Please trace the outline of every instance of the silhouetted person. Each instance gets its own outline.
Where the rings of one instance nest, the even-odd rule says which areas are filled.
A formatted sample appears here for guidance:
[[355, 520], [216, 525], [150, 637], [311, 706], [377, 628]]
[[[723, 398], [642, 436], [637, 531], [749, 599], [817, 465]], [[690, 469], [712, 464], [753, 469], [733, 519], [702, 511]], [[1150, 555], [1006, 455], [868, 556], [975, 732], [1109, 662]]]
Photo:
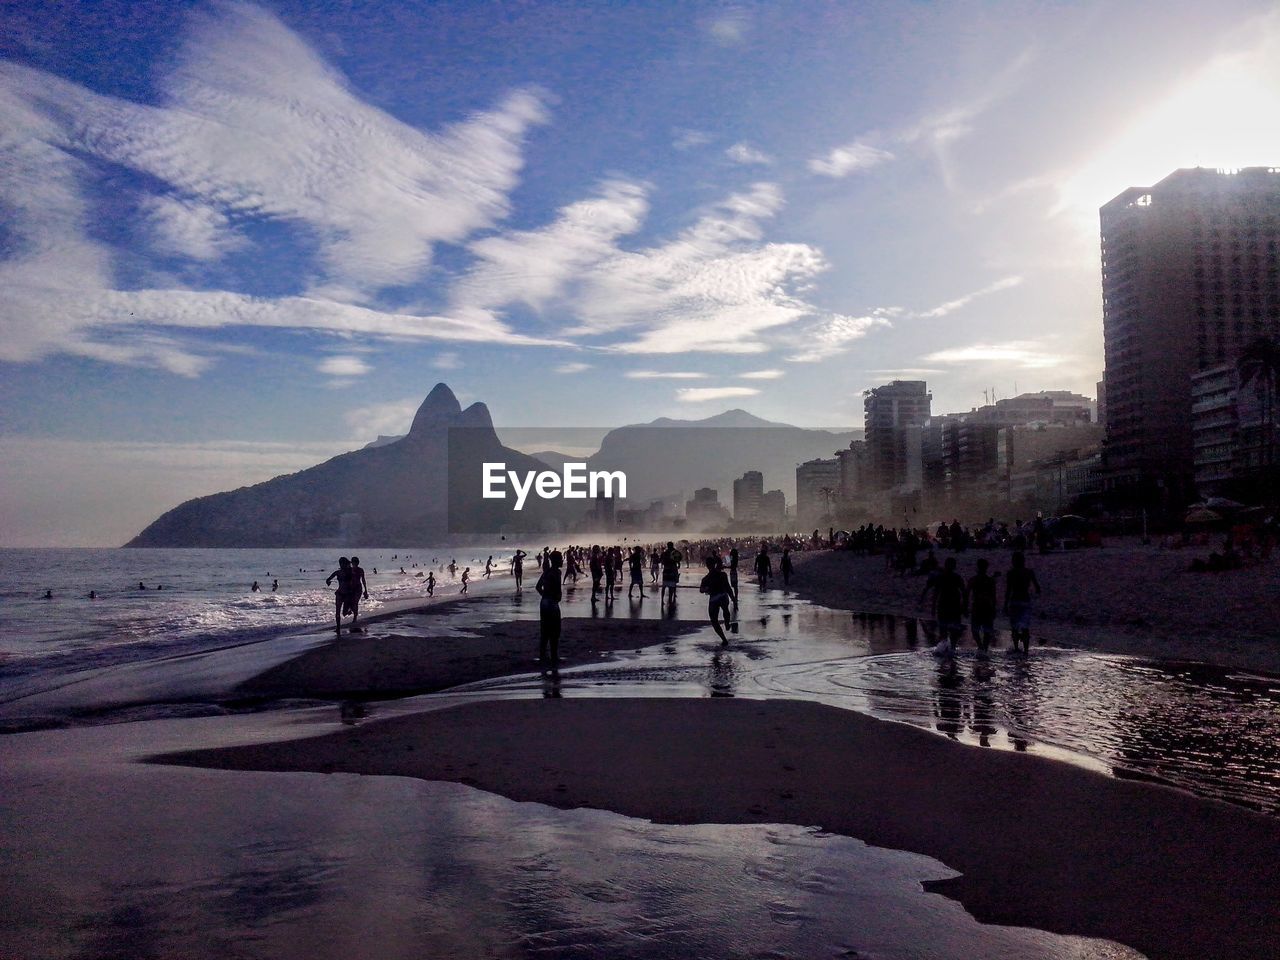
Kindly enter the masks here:
[[339, 569], [331, 573], [326, 579], [325, 584], [330, 585], [336, 578], [337, 584], [335, 595], [335, 631], [340, 634], [342, 617], [349, 609], [349, 595], [353, 587], [353, 575], [350, 560], [346, 557], [339, 557]]
[[53, 594], [51, 589], [47, 589], [45, 593], [43, 598], [47, 600], [53, 599]]
[[271, 589], [273, 593], [278, 591], [279, 587], [278, 579], [273, 579], [273, 583]]
[[139, 581], [138, 586], [138, 590], [143, 590], [147, 589], [142, 581]]
[[470, 576], [469, 572], [470, 568], [466, 566], [461, 576], [461, 587], [460, 594], [467, 594]]
[[784, 582], [784, 586], [788, 586], [789, 582], [794, 570], [789, 548], [784, 548], [780, 561], [780, 569]]
[[644, 569], [647, 559], [644, 549], [639, 546], [633, 547], [628, 560], [630, 579], [628, 598], [632, 599], [632, 591], [639, 587], [641, 600], [646, 597], [643, 587], [644, 583]]
[[676, 600], [679, 578], [679, 571], [682, 558], [682, 554], [674, 547], [674, 543], [669, 541], [660, 558], [662, 570], [662, 585], [660, 593], [660, 604], [664, 598], [670, 604], [674, 604]]
[[773, 572], [772, 561], [768, 553], [767, 543], [762, 542], [758, 553], [754, 562], [754, 568], [757, 576], [760, 589], [764, 590]]
[[88, 598], [92, 600], [97, 600], [97, 595], [95, 590], [91, 590], [88, 595]]
[[729, 569], [728, 573], [731, 591], [730, 591], [732, 602], [735, 606], [738, 604], [738, 575], [740, 555], [736, 545], [731, 547], [729, 554]]
[[547, 561], [549, 566], [544, 570], [534, 588], [540, 596], [539, 610], [540, 620], [540, 633], [539, 660], [545, 665], [555, 666], [559, 662], [558, 649], [561, 633], [561, 616], [560, 605], [562, 594], [562, 581], [560, 571], [562, 557], [559, 551], [552, 551]]
[[590, 552], [588, 564], [592, 584], [591, 599], [592, 604], [596, 602], [601, 591], [601, 585], [604, 574], [603, 562], [604, 562], [600, 547], [596, 545], [592, 545]]
[[527, 553], [518, 549], [513, 556], [511, 562], [511, 571], [514, 578], [517, 592], [522, 591], [523, 573], [523, 561], [527, 557]]
[[997, 578], [988, 573], [989, 561], [981, 558], [977, 562], [977, 572], [968, 582], [971, 612], [970, 621], [972, 636], [979, 649], [984, 651], [988, 649], [994, 636], [994, 621], [997, 610]]
[[487, 579], [491, 578], [493, 559], [491, 554], [486, 561], [485, 566], [484, 577]]
[[1003, 608], [1009, 619], [1015, 652], [1021, 639], [1024, 653], [1029, 653], [1031, 613], [1031, 591], [1033, 587], [1037, 596], [1041, 593], [1041, 588], [1034, 572], [1025, 566], [1025, 554], [1021, 551], [1015, 551], [1012, 556], [1012, 568], [1006, 576], [1004, 604]]
[[353, 617], [350, 632], [363, 632], [357, 625], [359, 604], [361, 599], [368, 599], [367, 584], [364, 571], [360, 565], [358, 557], [352, 555], [350, 559], [352, 576], [352, 589], [349, 599], [348, 606]]
[[426, 579], [427, 596], [432, 597], [434, 593], [435, 583], [435, 577], [434, 572], [429, 572]]
[[968, 592], [964, 580], [956, 571], [956, 558], [948, 557], [945, 561], [943, 569], [930, 577], [922, 595], [922, 604], [931, 592], [933, 599], [933, 612], [939, 631], [948, 642], [950, 651], [954, 652], [957, 641], [964, 632], [963, 616], [968, 604]]
[[257, 580], [254, 580], [251, 587], [251, 592], [255, 592], [255, 593], [260, 591], [260, 586]]
[[724, 646], [728, 643], [726, 632], [721, 626], [719, 616], [723, 613], [724, 627], [729, 627], [731, 622], [730, 613], [730, 589], [729, 580], [718, 557], [706, 557], [705, 564], [709, 573], [701, 580], [700, 592], [708, 595], [708, 615], [712, 626]]

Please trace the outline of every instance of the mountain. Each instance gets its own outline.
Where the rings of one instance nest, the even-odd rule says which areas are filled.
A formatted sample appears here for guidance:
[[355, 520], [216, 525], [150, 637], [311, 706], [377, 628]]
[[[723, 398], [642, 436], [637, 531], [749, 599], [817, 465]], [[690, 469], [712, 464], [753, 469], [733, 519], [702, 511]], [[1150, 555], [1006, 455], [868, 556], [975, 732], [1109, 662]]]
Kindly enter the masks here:
[[511, 514], [510, 501], [481, 499], [480, 463], [505, 462], [510, 470], [539, 471], [547, 468], [541, 462], [500, 445], [486, 405], [477, 402], [463, 410], [448, 385], [437, 383], [418, 410], [408, 433], [399, 440], [346, 453], [313, 467], [244, 488], [187, 501], [155, 520], [125, 546], [134, 547], [287, 547], [331, 544], [405, 544], [437, 542], [448, 534], [488, 533], [502, 529], [538, 529], [544, 524], [565, 522], [566, 502], [532, 500], [520, 514]]
[[657, 419], [649, 423], [625, 426], [607, 433], [598, 452], [588, 459], [589, 470], [624, 470], [628, 480], [628, 501], [635, 507], [682, 489], [687, 499], [700, 487], [716, 488], [721, 503], [732, 509], [732, 482], [750, 469], [763, 472], [765, 489], [782, 489], [789, 504], [795, 501], [795, 465], [810, 459], [834, 457], [835, 451], [862, 437], [862, 430], [834, 431], [807, 429], [765, 420], [738, 408], [700, 420]]
[[380, 435], [375, 440], [368, 443], [361, 449], [371, 449], [389, 445], [403, 439], [403, 435]]
[[550, 450], [532, 452], [530, 456], [544, 464], [554, 471], [560, 472], [566, 462], [582, 462], [582, 458]]

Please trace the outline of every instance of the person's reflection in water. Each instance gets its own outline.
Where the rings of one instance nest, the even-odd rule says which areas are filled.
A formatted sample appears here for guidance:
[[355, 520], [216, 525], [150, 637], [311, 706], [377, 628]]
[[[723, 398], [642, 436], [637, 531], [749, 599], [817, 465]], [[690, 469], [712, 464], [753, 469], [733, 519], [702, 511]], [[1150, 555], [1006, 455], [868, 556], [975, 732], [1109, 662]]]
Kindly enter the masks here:
[[958, 672], [954, 658], [949, 658], [938, 668], [934, 708], [937, 730], [953, 739], [957, 739], [961, 728], [962, 707], [963, 695], [960, 691], [963, 681]]
[[718, 650], [711, 656], [709, 686], [711, 697], [733, 697], [735, 688], [734, 677], [735, 669], [732, 656], [724, 651]]
[[551, 670], [542, 674], [542, 694], [543, 698], [554, 699], [562, 698], [561, 679], [558, 669], [552, 668]]
[[992, 684], [994, 672], [989, 664], [980, 660], [975, 663], [971, 674], [972, 682], [970, 686], [971, 700], [971, 729], [977, 735], [981, 746], [986, 747], [991, 746], [991, 736], [997, 732]]

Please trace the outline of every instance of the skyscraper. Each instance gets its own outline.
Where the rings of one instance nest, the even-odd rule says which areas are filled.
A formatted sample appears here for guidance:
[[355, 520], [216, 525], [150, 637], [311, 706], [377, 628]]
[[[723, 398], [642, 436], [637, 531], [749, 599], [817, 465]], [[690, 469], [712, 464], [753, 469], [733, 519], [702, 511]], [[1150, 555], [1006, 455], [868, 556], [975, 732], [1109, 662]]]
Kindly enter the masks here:
[[760, 505], [764, 490], [762, 473], [758, 471], [746, 471], [741, 478], [733, 481], [733, 512], [734, 520], [740, 522], [756, 521], [759, 517]]
[[1129, 188], [1100, 209], [1105, 358], [1106, 470], [1112, 485], [1144, 484], [1164, 486], [1173, 503], [1185, 502], [1193, 493], [1192, 375], [1235, 361], [1245, 346], [1260, 336], [1277, 337], [1280, 317], [1280, 168], [1255, 167], [1230, 172], [1196, 168], [1176, 171], [1153, 186]]
[[925, 381], [895, 380], [864, 392], [864, 433], [866, 445], [868, 487], [873, 490], [885, 490], [907, 482], [910, 462], [910, 439], [907, 428], [923, 426], [930, 416], [931, 396], [927, 391]]

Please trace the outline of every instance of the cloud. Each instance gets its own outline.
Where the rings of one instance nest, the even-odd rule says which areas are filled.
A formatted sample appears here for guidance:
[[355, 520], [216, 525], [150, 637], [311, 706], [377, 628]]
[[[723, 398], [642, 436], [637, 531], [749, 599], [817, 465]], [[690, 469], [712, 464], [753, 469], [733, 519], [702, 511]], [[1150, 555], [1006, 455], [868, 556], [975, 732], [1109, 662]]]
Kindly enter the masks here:
[[785, 374], [784, 370], [774, 369], [764, 369], [746, 372], [737, 375], [741, 379], [768, 380], [782, 378]]
[[442, 370], [452, 370], [462, 368], [462, 363], [459, 354], [454, 351], [447, 351], [439, 354], [431, 361], [430, 366], [435, 369]]
[[936, 318], [944, 316], [963, 308], [976, 299], [997, 292], [1019, 286], [1023, 281], [1023, 277], [1014, 275], [1000, 279], [987, 286], [958, 298], [947, 302], [915, 315], [922, 318]]
[[709, 387], [707, 388], [681, 388], [676, 391], [677, 398], [680, 402], [689, 403], [695, 403], [721, 399], [725, 399], [758, 395], [761, 391], [755, 388], [747, 387]]
[[958, 364], [991, 363], [1015, 364], [1027, 369], [1042, 369], [1058, 366], [1071, 359], [1061, 354], [1046, 352], [1044, 346], [1034, 341], [1009, 341], [1004, 343], [990, 344], [978, 344], [941, 350], [926, 355], [921, 359], [928, 363]]
[[702, 131], [685, 128], [677, 128], [672, 131], [673, 137], [672, 145], [675, 150], [684, 151], [708, 144], [714, 139], [708, 134]]
[[150, 243], [162, 253], [176, 254], [200, 261], [214, 261], [247, 245], [246, 239], [235, 231], [225, 213], [211, 205], [197, 201], [166, 196], [152, 196], [144, 199], [143, 208], [150, 230]]
[[647, 370], [632, 370], [625, 373], [626, 377], [632, 379], [704, 379], [708, 375], [698, 372], [667, 372]]
[[[272, 15], [256, 7], [231, 3], [200, 17], [172, 65], [158, 80], [162, 100], [154, 106], [101, 95], [41, 70], [0, 62], [0, 198], [12, 238], [0, 267], [0, 358], [22, 362], [62, 350], [117, 363], [145, 363], [189, 375], [208, 363], [189, 350], [118, 341], [124, 329], [145, 327], [290, 326], [376, 335], [528, 343], [487, 310], [462, 307], [445, 316], [380, 312], [370, 298], [381, 288], [421, 279], [437, 243], [458, 243], [505, 217], [521, 166], [524, 136], [547, 117], [540, 93], [516, 90], [493, 107], [433, 133], [417, 130], [359, 99], [338, 73]], [[106, 164], [124, 166], [144, 176], [134, 182], [152, 246], [166, 254], [211, 262], [244, 244], [235, 225], [270, 220], [298, 232], [319, 249], [311, 273], [299, 274], [297, 295], [264, 300], [231, 290], [117, 289], [113, 249], [95, 238], [95, 212], [84, 198]]]
[[864, 337], [873, 329], [890, 326], [893, 318], [901, 314], [900, 308], [878, 308], [869, 314], [861, 316], [836, 315], [825, 318], [805, 331], [793, 341], [799, 348], [797, 352], [786, 357], [786, 361], [799, 363], [816, 362], [845, 352], [851, 343]]
[[648, 211], [645, 186], [619, 181], [604, 182], [593, 197], [564, 206], [551, 224], [533, 231], [512, 231], [474, 242], [469, 248], [479, 261], [454, 287], [450, 295], [455, 304], [471, 307], [495, 307], [521, 302], [537, 310], [562, 293], [567, 283], [596, 264], [617, 253], [616, 240], [639, 229]]
[[344, 413], [344, 418], [353, 436], [396, 435], [406, 434], [420, 405], [424, 402], [422, 397], [407, 397], [401, 399], [357, 407]]
[[593, 366], [591, 364], [580, 362], [565, 362], [554, 367], [553, 371], [559, 374], [570, 375], [584, 372]]
[[736, 163], [747, 165], [770, 165], [774, 162], [772, 157], [744, 142], [739, 142], [729, 147], [725, 152], [726, 157]]
[[869, 169], [895, 158], [893, 153], [859, 142], [854, 142], [833, 149], [824, 157], [816, 157], [809, 160], [808, 167], [813, 173], [833, 178], [843, 178], [857, 171]]
[[340, 355], [327, 358], [317, 364], [316, 368], [319, 372], [337, 377], [358, 377], [370, 372], [373, 368], [359, 357], [346, 355]]
[[704, 21], [702, 26], [707, 35], [717, 44], [724, 47], [741, 46], [745, 41], [750, 24], [747, 12], [739, 7], [732, 7], [717, 15]]

